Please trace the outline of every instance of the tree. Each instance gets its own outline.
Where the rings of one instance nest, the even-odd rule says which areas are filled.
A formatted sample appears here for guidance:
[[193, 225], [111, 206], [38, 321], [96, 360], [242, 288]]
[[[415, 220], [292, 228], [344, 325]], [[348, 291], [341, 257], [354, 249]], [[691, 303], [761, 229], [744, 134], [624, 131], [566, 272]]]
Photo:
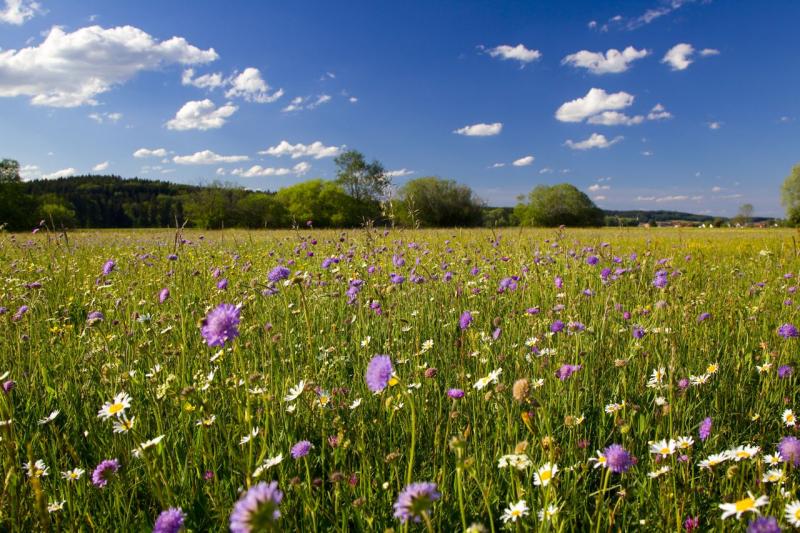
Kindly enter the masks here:
[[275, 228], [284, 227], [289, 225], [288, 213], [285, 206], [278, 200], [274, 194], [258, 193], [252, 193], [240, 199], [237, 203], [235, 209], [235, 220], [237, 225], [252, 228]]
[[18, 161], [11, 159], [2, 159], [0, 162], [0, 183], [8, 183], [19, 182], [21, 181], [20, 172], [20, 166]]
[[737, 216], [733, 220], [734, 223], [744, 225], [748, 224], [751, 220], [754, 210], [753, 204], [746, 203], [741, 205], [738, 212]]
[[317, 179], [299, 183], [279, 190], [275, 197], [285, 207], [292, 222], [299, 225], [311, 220], [316, 227], [339, 227], [356, 226], [362, 221], [366, 212], [370, 206], [347, 194], [339, 184], [334, 182]]
[[561, 225], [574, 226], [601, 226], [604, 222], [604, 213], [586, 195], [571, 184], [564, 183], [552, 186], [538, 185], [528, 195], [529, 204], [521, 203], [515, 208], [515, 213], [519, 218], [521, 225], [553, 227]]
[[409, 225], [418, 225], [431, 227], [452, 226], [475, 226], [481, 224], [483, 204], [468, 186], [458, 184], [452, 180], [447, 180], [436, 177], [422, 177], [408, 182], [399, 190], [399, 197], [398, 218], [400, 222]]
[[361, 202], [377, 202], [382, 199], [391, 182], [382, 164], [376, 160], [367, 163], [363, 154], [355, 150], [350, 150], [336, 157], [335, 162], [337, 169], [337, 182], [347, 194]]
[[782, 204], [786, 210], [787, 218], [791, 221], [800, 221], [800, 164], [796, 164], [792, 169], [789, 175], [785, 179], [781, 189], [781, 200]]

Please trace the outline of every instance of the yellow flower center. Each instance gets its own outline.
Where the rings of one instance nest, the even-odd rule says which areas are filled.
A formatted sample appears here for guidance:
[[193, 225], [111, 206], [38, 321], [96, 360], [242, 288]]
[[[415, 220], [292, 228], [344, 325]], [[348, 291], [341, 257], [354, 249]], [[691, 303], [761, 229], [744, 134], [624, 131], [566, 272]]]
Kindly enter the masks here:
[[521, 515], [521, 511], [515, 509], [511, 511], [512, 516], [513, 516], [517, 517]]
[[744, 451], [739, 451], [736, 453], [737, 457], [744, 458], [746, 458], [750, 456], [750, 455], [748, 452]]
[[670, 454], [670, 449], [667, 447], [663, 447], [659, 450], [662, 455], [666, 455]]
[[541, 480], [543, 481], [547, 481], [551, 479], [552, 475], [551, 471], [548, 470], [543, 472], [540, 475]]
[[800, 509], [797, 509], [794, 513], [794, 515], [795, 519], [800, 520]]
[[118, 413], [124, 409], [124, 404], [120, 403], [114, 403], [109, 407], [108, 412], [113, 415]]
[[748, 497], [740, 500], [735, 503], [735, 508], [737, 512], [741, 513], [749, 510], [753, 508], [755, 502], [753, 499]]

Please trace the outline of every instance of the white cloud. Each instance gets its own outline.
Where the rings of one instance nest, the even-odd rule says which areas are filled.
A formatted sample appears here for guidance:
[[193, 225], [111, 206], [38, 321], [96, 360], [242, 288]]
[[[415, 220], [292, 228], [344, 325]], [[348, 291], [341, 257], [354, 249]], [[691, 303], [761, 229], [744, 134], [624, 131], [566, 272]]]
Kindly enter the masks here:
[[48, 180], [51, 179], [57, 179], [75, 175], [78, 173], [78, 170], [72, 167], [62, 169], [49, 174], [43, 174], [40, 178]]
[[162, 157], [166, 157], [167, 153], [167, 150], [163, 148], [151, 149], [144, 148], [140, 148], [133, 153], [134, 158]]
[[105, 29], [99, 26], [88, 26], [67, 34], [61, 27], [54, 26], [39, 46], [0, 51], [0, 97], [30, 96], [30, 104], [57, 107], [72, 107], [97, 104], [96, 97], [131, 79], [139, 72], [155, 70], [171, 64], [193, 64], [206, 63], [217, 59], [217, 53], [213, 49], [201, 50], [180, 37], [159, 41], [140, 29], [130, 26], [123, 26]]
[[618, 73], [625, 72], [633, 61], [646, 57], [649, 53], [646, 49], [638, 50], [631, 46], [627, 46], [622, 52], [616, 49], [610, 49], [604, 54], [601, 52], [592, 52], [583, 50], [567, 56], [562, 60], [562, 64], [568, 64], [574, 67], [585, 68], [595, 74]]
[[323, 94], [317, 96], [315, 99], [310, 96], [302, 97], [296, 97], [291, 100], [289, 105], [288, 105], [281, 110], [284, 112], [289, 112], [305, 110], [311, 110], [331, 101], [331, 95]]
[[719, 121], [713, 121], [708, 123], [707, 124], [710, 130], [717, 130], [721, 128], [723, 123]]
[[499, 163], [495, 163], [490, 167], [493, 168], [500, 168], [505, 167], [506, 164], [501, 162], [497, 162]]
[[647, 117], [648, 120], [662, 120], [672, 118], [672, 114], [667, 111], [662, 104], [658, 103], [651, 110], [648, 114]]
[[271, 94], [269, 85], [262, 78], [259, 69], [252, 67], [248, 67], [242, 72], [231, 79], [230, 82], [231, 88], [224, 94], [228, 98], [240, 97], [249, 102], [264, 103], [270, 103], [274, 102], [284, 94], [283, 89], [279, 89]]
[[513, 161], [512, 165], [518, 167], [529, 166], [534, 162], [535, 158], [534, 156], [530, 155], [528, 155]]
[[169, 120], [166, 124], [168, 129], [181, 131], [188, 130], [206, 130], [220, 128], [226, 123], [226, 119], [232, 115], [237, 111], [238, 107], [230, 103], [224, 105], [217, 108], [213, 102], [208, 99], [197, 101], [190, 101], [184, 104], [173, 119]]
[[263, 167], [260, 165], [254, 165], [248, 169], [238, 168], [233, 170], [230, 174], [246, 178], [253, 177], [282, 176], [292, 174], [298, 175], [303, 175], [311, 168], [309, 164], [305, 162], [301, 162], [290, 169], [288, 168], [283, 168]]
[[110, 164], [109, 161], [105, 161], [95, 165], [92, 169], [93, 172], [100, 172], [104, 171], [108, 168]]
[[249, 160], [249, 157], [244, 155], [237, 155], [225, 156], [217, 154], [210, 150], [203, 150], [190, 155], [173, 157], [173, 162], [177, 164], [190, 165], [203, 165], [208, 164], [231, 163], [240, 162]]
[[316, 159], [336, 156], [340, 154], [343, 147], [333, 146], [325, 146], [321, 141], [316, 141], [308, 145], [300, 143], [293, 145], [283, 139], [278, 145], [270, 147], [265, 150], [257, 152], [262, 155], [269, 155], [277, 157], [288, 155], [293, 159], [304, 157], [312, 157]]
[[562, 104], [557, 110], [555, 115], [558, 120], [564, 122], [580, 122], [593, 115], [606, 111], [623, 109], [631, 105], [634, 100], [634, 96], [625, 92], [621, 92], [608, 94], [604, 89], [592, 88], [585, 96]]
[[349, 96], [349, 102], [354, 104], [358, 102], [358, 98], [356, 97], [351, 96], [350, 98]]
[[206, 74], [196, 77], [194, 69], [190, 68], [183, 71], [181, 81], [182, 85], [189, 86], [193, 86], [198, 88], [213, 89], [223, 85], [224, 81], [221, 73], [214, 73]]
[[41, 178], [42, 173], [40, 169], [37, 165], [31, 164], [21, 166], [19, 173], [22, 181], [28, 181]]
[[108, 112], [101, 113], [89, 113], [89, 118], [93, 120], [99, 124], [106, 123], [116, 123], [123, 117], [123, 113], [115, 112], [110, 113]]
[[528, 63], [535, 61], [541, 58], [541, 54], [538, 50], [526, 48], [523, 44], [519, 44], [515, 46], [501, 45], [488, 50], [489, 55], [492, 57], [498, 57], [504, 60], [515, 60], [520, 62], [523, 66]]
[[695, 51], [692, 45], [687, 43], [679, 43], [671, 48], [664, 56], [661, 62], [669, 64], [673, 70], [677, 71], [686, 69], [693, 61], [691, 58]]
[[680, 8], [685, 4], [693, 2], [695, 0], [670, 0], [667, 4], [657, 8], [649, 9], [639, 17], [631, 20], [627, 23], [627, 29], [632, 30], [648, 24]]
[[497, 135], [502, 131], [503, 124], [499, 122], [491, 123], [492, 124], [481, 123], [470, 125], [454, 130], [453, 133], [466, 136], [492, 136]]
[[227, 174], [226, 169], [220, 167], [216, 169], [216, 174], [222, 176], [226, 175]]
[[539, 172], [539, 174], [549, 174], [554, 172], [555, 171], [551, 168], [545, 167], [546, 168], [542, 168]]
[[644, 117], [641, 115], [631, 116], [615, 111], [606, 111], [592, 116], [586, 121], [591, 124], [608, 126], [625, 125], [630, 126], [640, 124], [644, 121]]
[[733, 194], [723, 195], [718, 198], [725, 199], [735, 199], [742, 198], [744, 195], [740, 193], [735, 193]]
[[594, 200], [599, 201], [603, 201], [607, 199], [607, 197], [603, 195], [596, 195], [594, 198]]
[[43, 12], [41, 6], [38, 2], [29, 0], [5, 0], [5, 8], [0, 9], [0, 22], [16, 25], [21, 25], [39, 13]]
[[576, 142], [569, 140], [565, 141], [565, 145], [574, 150], [586, 150], [596, 148], [600, 148], [602, 149], [607, 148], [617, 143], [623, 139], [623, 137], [619, 136], [609, 141], [603, 134], [593, 133], [590, 137], [582, 141]]
[[641, 154], [642, 155], [646, 157], [648, 157], [654, 155], [652, 151], [646, 150], [644, 151], [642, 151]]
[[653, 196], [637, 196], [636, 199], [638, 201], [655, 201], [657, 197]]
[[719, 55], [720, 51], [716, 49], [709, 48], [705, 48], [700, 51], [700, 55], [704, 57]]
[[600, 185], [599, 182], [588, 187], [589, 192], [595, 192], [603, 190], [610, 190], [611, 187], [608, 185]]
[[384, 175], [391, 178], [396, 177], [404, 177], [415, 173], [415, 171], [406, 169], [405, 167], [401, 169], [395, 170], [385, 172]]
[[720, 192], [723, 190], [722, 187], [718, 186], [713, 186], [715, 187], [712, 187], [711, 191], [715, 193]]

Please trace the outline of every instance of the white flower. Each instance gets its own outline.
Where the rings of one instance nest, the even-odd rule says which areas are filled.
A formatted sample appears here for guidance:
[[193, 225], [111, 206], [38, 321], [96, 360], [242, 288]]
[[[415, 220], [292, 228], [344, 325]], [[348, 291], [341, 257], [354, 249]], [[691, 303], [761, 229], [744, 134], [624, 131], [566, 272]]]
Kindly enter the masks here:
[[547, 508], [543, 508], [538, 512], [538, 516], [540, 521], [549, 521], [557, 515], [559, 511], [559, 507], [551, 503]]
[[589, 462], [595, 462], [593, 468], [604, 467], [607, 465], [607, 459], [601, 450], [596, 450], [597, 457], [593, 457], [589, 459]]
[[135, 417], [128, 419], [126, 415], [122, 414], [120, 417], [113, 421], [113, 433], [126, 433], [132, 429], [134, 425]]
[[104, 404], [98, 412], [98, 418], [107, 419], [116, 416], [122, 416], [126, 409], [130, 408], [131, 402], [131, 397], [123, 392], [118, 394], [117, 394], [113, 400]]
[[161, 435], [159, 436], [144, 442], [140, 443], [140, 445], [132, 451], [132, 455], [137, 458], [141, 457], [144, 451], [145, 450], [158, 444], [164, 439], [165, 435]]
[[716, 454], [712, 454], [706, 459], [700, 462], [699, 465], [702, 468], [709, 469], [731, 459], [730, 452], [726, 451]]
[[501, 517], [504, 523], [513, 522], [517, 522], [517, 520], [529, 514], [529, 509], [524, 499], [510, 505], [504, 511]]
[[690, 375], [690, 381], [691, 385], [696, 386], [702, 385], [707, 383], [710, 378], [710, 374], [703, 374], [698, 376]]
[[792, 526], [796, 527], [800, 527], [800, 500], [794, 500], [786, 505], [784, 515], [786, 519]]
[[61, 500], [63, 501], [50, 502], [47, 508], [48, 513], [52, 513], [54, 512], [61, 511], [62, 510], [65, 503], [65, 500]]
[[762, 478], [762, 482], [769, 483], [780, 482], [784, 480], [784, 474], [782, 469], [771, 469], [765, 472], [764, 476]]
[[748, 496], [733, 503], [725, 503], [719, 504], [719, 508], [723, 511], [722, 520], [734, 514], [738, 520], [744, 512], [753, 512], [759, 515], [758, 507], [766, 505], [770, 502], [767, 497], [762, 495], [757, 498], [754, 497], [752, 493], [748, 492]]
[[662, 467], [655, 471], [649, 472], [648, 475], [651, 479], [655, 479], [669, 472], [671, 467], [667, 466], [662, 466]]
[[685, 450], [693, 446], [694, 442], [693, 438], [690, 436], [680, 436], [676, 441], [676, 445], [678, 449]]
[[794, 427], [796, 423], [796, 419], [794, 414], [791, 409], [786, 409], [782, 414], [782, 419], [786, 427]]
[[676, 441], [663, 439], [650, 445], [650, 452], [664, 457], [671, 455], [675, 452], [676, 448]]
[[661, 367], [653, 370], [650, 378], [647, 384], [648, 387], [653, 388], [660, 388], [662, 384], [663, 380], [665, 376], [665, 367]]
[[781, 464], [782, 460], [779, 454], [765, 454], [763, 458], [765, 463], [771, 465], [776, 465]]
[[46, 465], [42, 460], [37, 460], [32, 464], [29, 462], [23, 465], [27, 472], [28, 477], [33, 478], [37, 478], [44, 477], [49, 475], [49, 469]]
[[480, 390], [484, 389], [487, 386], [492, 383], [497, 383], [499, 377], [502, 372], [501, 368], [494, 370], [490, 372], [488, 376], [479, 379], [473, 386], [475, 389]]
[[261, 475], [265, 471], [281, 463], [283, 459], [282, 453], [277, 455], [271, 458], [267, 458], [264, 462], [255, 469], [253, 473], [253, 477], [257, 477]]
[[196, 422], [196, 426], [200, 426], [209, 427], [213, 425], [216, 419], [216, 415], [213, 414], [208, 417], [201, 419]]
[[68, 481], [75, 481], [81, 478], [86, 471], [80, 468], [76, 468], [68, 471], [61, 472], [61, 476]]
[[738, 462], [744, 459], [750, 459], [754, 457], [758, 454], [760, 450], [759, 446], [742, 445], [732, 449], [728, 452], [731, 458]]
[[557, 464], [552, 464], [548, 462], [540, 468], [538, 470], [534, 475], [534, 485], [543, 487], [548, 485], [552, 480], [555, 476], [558, 470]]
[[295, 387], [290, 388], [288, 394], [284, 398], [284, 402], [292, 402], [296, 400], [303, 392], [305, 388], [305, 380], [301, 380]]
[[44, 425], [55, 420], [60, 413], [60, 411], [58, 410], [54, 410], [46, 417], [38, 421], [39, 426], [40, 425]]
[[349, 407], [349, 409], [353, 410], [360, 406], [362, 401], [362, 399], [361, 398], [357, 398], [357, 399], [353, 401]]
[[501, 457], [498, 462], [498, 468], [500, 469], [508, 467], [516, 468], [518, 470], [524, 470], [533, 464], [526, 454], [509, 454]]
[[246, 434], [245, 436], [241, 438], [239, 444], [243, 445], [249, 442], [259, 434], [260, 428], [256, 427], [251, 429], [250, 433]]

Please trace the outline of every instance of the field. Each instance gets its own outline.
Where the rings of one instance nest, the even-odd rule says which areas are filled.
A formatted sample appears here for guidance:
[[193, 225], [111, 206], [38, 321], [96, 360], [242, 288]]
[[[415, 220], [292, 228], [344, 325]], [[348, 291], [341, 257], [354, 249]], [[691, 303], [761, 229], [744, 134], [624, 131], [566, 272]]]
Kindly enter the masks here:
[[180, 522], [193, 531], [375, 531], [480, 531], [743, 530], [758, 514], [774, 517], [783, 528], [800, 523], [797, 497], [800, 450], [793, 410], [797, 408], [797, 288], [800, 265], [794, 231], [744, 229], [323, 231], [307, 228], [281, 232], [134, 231], [0, 235], [0, 370], [4, 387], [0, 397], [0, 530], [150, 531], [162, 510], [180, 508], [160, 518], [159, 533]]

